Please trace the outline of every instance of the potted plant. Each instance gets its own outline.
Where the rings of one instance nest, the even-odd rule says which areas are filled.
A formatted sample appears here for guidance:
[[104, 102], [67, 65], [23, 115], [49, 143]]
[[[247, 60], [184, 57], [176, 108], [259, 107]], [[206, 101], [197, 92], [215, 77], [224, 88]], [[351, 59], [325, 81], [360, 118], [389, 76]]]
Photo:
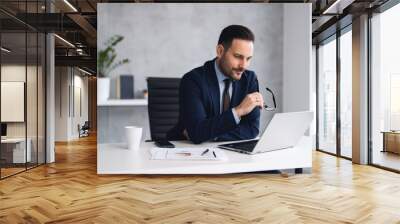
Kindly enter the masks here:
[[102, 102], [106, 101], [109, 97], [110, 91], [110, 80], [111, 72], [118, 67], [124, 64], [129, 63], [129, 59], [123, 59], [115, 62], [117, 55], [114, 47], [125, 38], [119, 35], [115, 35], [105, 42], [105, 48], [98, 51], [97, 61], [98, 81], [97, 79], [98, 99], [97, 97], [98, 102]]

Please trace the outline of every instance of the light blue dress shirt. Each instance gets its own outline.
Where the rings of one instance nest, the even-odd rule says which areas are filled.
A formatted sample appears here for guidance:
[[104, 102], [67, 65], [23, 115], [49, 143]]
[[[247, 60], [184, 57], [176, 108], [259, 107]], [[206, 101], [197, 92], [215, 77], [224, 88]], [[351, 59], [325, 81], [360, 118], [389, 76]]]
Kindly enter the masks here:
[[[214, 65], [218, 82], [219, 86], [220, 94], [220, 113], [222, 113], [223, 107], [223, 93], [225, 86], [224, 80], [227, 78], [220, 70], [216, 60], [215, 61]], [[233, 114], [236, 124], [239, 124], [241, 118], [237, 115], [234, 109], [234, 108], [231, 109]], [[229, 95], [232, 99], [232, 84], [233, 86], [232, 82], [228, 89]]]

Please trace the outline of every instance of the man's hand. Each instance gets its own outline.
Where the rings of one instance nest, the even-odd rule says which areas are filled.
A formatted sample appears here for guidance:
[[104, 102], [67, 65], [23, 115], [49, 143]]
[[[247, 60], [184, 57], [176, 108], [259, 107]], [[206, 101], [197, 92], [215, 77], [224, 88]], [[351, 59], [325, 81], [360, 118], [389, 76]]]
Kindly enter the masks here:
[[244, 116], [248, 114], [257, 106], [261, 108], [265, 107], [264, 106], [264, 103], [262, 95], [258, 92], [254, 92], [250, 94], [247, 94], [246, 96], [238, 106], [234, 108], [237, 115], [240, 117]]

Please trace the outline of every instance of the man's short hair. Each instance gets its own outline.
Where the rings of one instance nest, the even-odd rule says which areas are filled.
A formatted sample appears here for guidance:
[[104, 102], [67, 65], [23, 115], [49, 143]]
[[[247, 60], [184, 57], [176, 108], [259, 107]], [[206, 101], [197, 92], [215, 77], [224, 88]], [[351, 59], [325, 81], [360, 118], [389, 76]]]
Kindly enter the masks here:
[[222, 44], [227, 51], [231, 45], [233, 40], [236, 39], [246, 40], [254, 42], [255, 37], [254, 36], [254, 35], [250, 29], [244, 26], [240, 25], [231, 25], [229, 26], [224, 28], [221, 33], [219, 37], [218, 44]]

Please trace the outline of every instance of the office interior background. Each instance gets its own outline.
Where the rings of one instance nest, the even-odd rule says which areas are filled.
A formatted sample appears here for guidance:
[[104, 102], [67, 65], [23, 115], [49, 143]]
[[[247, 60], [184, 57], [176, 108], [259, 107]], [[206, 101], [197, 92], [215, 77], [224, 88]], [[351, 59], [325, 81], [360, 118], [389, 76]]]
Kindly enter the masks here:
[[[133, 119], [146, 121], [146, 103], [143, 91], [147, 89], [144, 79], [149, 73], [140, 69], [131, 71], [128, 66], [123, 66], [112, 80], [111, 97], [117, 99], [119, 75], [140, 73], [141, 79], [135, 76], [135, 102], [126, 106], [97, 105], [97, 78], [96, 64], [97, 46], [110, 34], [100, 32], [102, 27], [98, 26], [106, 17], [99, 17], [102, 3], [123, 3], [133, 5], [140, 3], [140, 7], [152, 7], [152, 3], [164, 3], [169, 1], [154, 1], [48, 0], [1, 0], [0, 5], [0, 55], [1, 107], [0, 182], [5, 185], [21, 175], [28, 177], [41, 167], [68, 161], [67, 153], [74, 152], [73, 148], [66, 152], [60, 149], [70, 142], [86, 141], [81, 136], [82, 126], [88, 125], [90, 137], [99, 134], [97, 113], [109, 115], [111, 109], [122, 112], [137, 110], [144, 115]], [[309, 90], [311, 95], [309, 103], [316, 116], [315, 122], [309, 131], [315, 136], [315, 150], [319, 153], [327, 154], [338, 161], [345, 161], [377, 168], [377, 174], [385, 170], [400, 173], [400, 67], [398, 59], [400, 33], [397, 27], [400, 20], [400, 4], [395, 0], [305, 0], [283, 1], [277, 0], [257, 1], [236, 1], [252, 5], [263, 3], [307, 3], [311, 5], [310, 32], [312, 45], [299, 47], [311, 47], [310, 74]], [[140, 60], [141, 52], [130, 54], [121, 50], [121, 58], [126, 57], [133, 61]], [[180, 72], [189, 69], [185, 67], [173, 72], [156, 71], [163, 75], [179, 76]], [[305, 58], [298, 57], [292, 59], [295, 63], [284, 65], [295, 72], [297, 63]], [[209, 53], [198, 60], [190, 59], [194, 66], [213, 54]], [[261, 15], [275, 23], [280, 15], [269, 15]], [[140, 26], [141, 20], [133, 17], [131, 23]], [[273, 79], [270, 86], [279, 85], [282, 80]], [[323, 169], [337, 169], [333, 162]], [[278, 90], [278, 98], [283, 97], [285, 89]], [[117, 29], [128, 25], [124, 22], [113, 27]], [[271, 82], [268, 78], [259, 77], [261, 82]], [[202, 1], [208, 4], [227, 1]], [[130, 37], [126, 34], [124, 41], [129, 44]], [[266, 68], [267, 77], [272, 76]], [[64, 159], [58, 161], [57, 156]], [[96, 160], [92, 155], [89, 159]]]

